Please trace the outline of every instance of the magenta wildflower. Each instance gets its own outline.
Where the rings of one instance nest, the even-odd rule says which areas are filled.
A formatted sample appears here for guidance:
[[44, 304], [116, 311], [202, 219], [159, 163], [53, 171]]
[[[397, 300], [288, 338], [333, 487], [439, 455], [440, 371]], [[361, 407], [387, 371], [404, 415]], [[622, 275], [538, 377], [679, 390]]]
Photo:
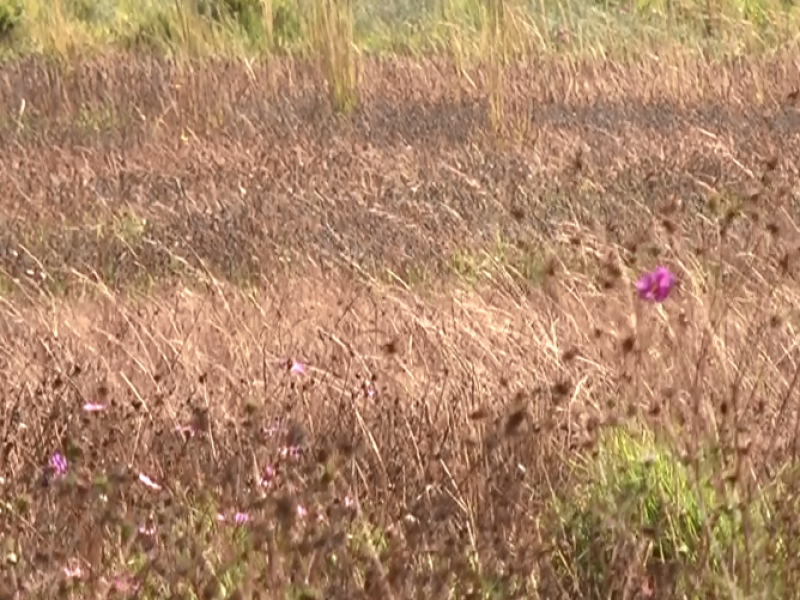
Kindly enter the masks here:
[[54, 475], [57, 477], [63, 476], [66, 472], [68, 465], [66, 458], [62, 454], [58, 452], [54, 452], [49, 460], [49, 465], [52, 470]]
[[305, 373], [306, 365], [302, 363], [292, 360], [291, 363], [290, 373], [298, 375], [301, 375]]
[[641, 275], [636, 281], [635, 286], [640, 299], [647, 301], [663, 302], [668, 296], [675, 284], [675, 277], [668, 269], [662, 266], [658, 266], [654, 271]]

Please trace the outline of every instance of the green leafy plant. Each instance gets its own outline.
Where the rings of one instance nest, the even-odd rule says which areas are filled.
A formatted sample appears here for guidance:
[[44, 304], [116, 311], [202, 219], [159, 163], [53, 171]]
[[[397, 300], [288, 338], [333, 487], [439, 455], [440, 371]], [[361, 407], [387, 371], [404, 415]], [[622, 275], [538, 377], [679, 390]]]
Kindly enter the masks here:
[[0, 43], [8, 42], [17, 29], [23, 17], [23, 7], [19, 0], [5, 0], [0, 3]]
[[[742, 549], [744, 539], [741, 513], [727, 493], [718, 491], [711, 478], [718, 465], [712, 453], [702, 459], [703, 469], [698, 473], [686, 466], [668, 445], [655, 442], [650, 433], [635, 433], [621, 428], [608, 431], [601, 437], [596, 455], [577, 466], [579, 484], [569, 496], [557, 502], [561, 530], [556, 534], [562, 559], [553, 568], [564, 586], [574, 589], [584, 597], [620, 597], [626, 585], [640, 587], [647, 593], [654, 585], [678, 597], [691, 596], [699, 591], [720, 593], [725, 580], [725, 556]], [[748, 505], [747, 510], [756, 513], [757, 505]], [[751, 514], [751, 521], [758, 521], [758, 514]]]

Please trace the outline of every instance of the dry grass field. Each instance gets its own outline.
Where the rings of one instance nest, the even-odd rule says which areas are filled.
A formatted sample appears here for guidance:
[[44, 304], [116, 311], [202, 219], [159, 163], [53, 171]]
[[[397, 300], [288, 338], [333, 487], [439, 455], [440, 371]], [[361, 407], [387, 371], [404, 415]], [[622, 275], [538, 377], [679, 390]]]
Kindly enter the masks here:
[[[309, 48], [282, 52], [185, 52], [189, 27], [167, 53], [151, 44], [78, 51], [59, 30], [106, 42], [61, 14], [36, 12], [13, 34], [42, 44], [7, 55], [0, 74], [0, 598], [283, 599], [763, 599], [800, 597], [800, 389], [800, 180], [800, 54], [791, 40], [741, 54], [704, 42], [596, 53], [561, 30], [538, 48], [514, 45], [526, 36], [499, 19], [476, 38], [449, 38], [443, 52], [362, 51], [343, 2], [323, 4], [302, 32]], [[656, 300], [637, 290], [637, 280], [662, 265], [676, 281]], [[751, 27], [721, 18], [727, 40]]]

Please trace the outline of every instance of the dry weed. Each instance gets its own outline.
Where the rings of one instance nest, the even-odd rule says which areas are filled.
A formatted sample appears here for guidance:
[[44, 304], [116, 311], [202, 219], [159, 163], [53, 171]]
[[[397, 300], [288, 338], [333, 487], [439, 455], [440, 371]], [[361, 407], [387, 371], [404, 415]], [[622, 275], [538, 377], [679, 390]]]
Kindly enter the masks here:
[[0, 521], [4, 582], [18, 597], [409, 598], [789, 597], [796, 584], [797, 324], [797, 170], [800, 123], [787, 83], [798, 70], [790, 55], [715, 65], [695, 58], [664, 78], [657, 63], [563, 62], [504, 66], [505, 97], [531, 98], [535, 137], [488, 135], [490, 68], [474, 67], [472, 87], [442, 61], [366, 61], [352, 112], [333, 116], [316, 69], [293, 59], [246, 67], [234, 62], [191, 63], [125, 56], [78, 60], [66, 68], [33, 58], [8, 67], [0, 88], [2, 123], [0, 202], [2, 212], [0, 384], [3, 394]]

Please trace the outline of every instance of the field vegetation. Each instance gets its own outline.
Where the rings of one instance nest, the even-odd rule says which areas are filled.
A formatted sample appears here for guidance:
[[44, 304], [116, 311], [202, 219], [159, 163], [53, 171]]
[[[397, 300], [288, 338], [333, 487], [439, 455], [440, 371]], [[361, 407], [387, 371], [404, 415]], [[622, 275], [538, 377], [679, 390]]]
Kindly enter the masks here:
[[798, 10], [792, 3], [767, 0], [419, 0], [98, 0], [0, 0], [0, 600], [30, 598], [343, 599], [786, 599], [800, 596], [800, 390], [800, 255], [800, 78]]

